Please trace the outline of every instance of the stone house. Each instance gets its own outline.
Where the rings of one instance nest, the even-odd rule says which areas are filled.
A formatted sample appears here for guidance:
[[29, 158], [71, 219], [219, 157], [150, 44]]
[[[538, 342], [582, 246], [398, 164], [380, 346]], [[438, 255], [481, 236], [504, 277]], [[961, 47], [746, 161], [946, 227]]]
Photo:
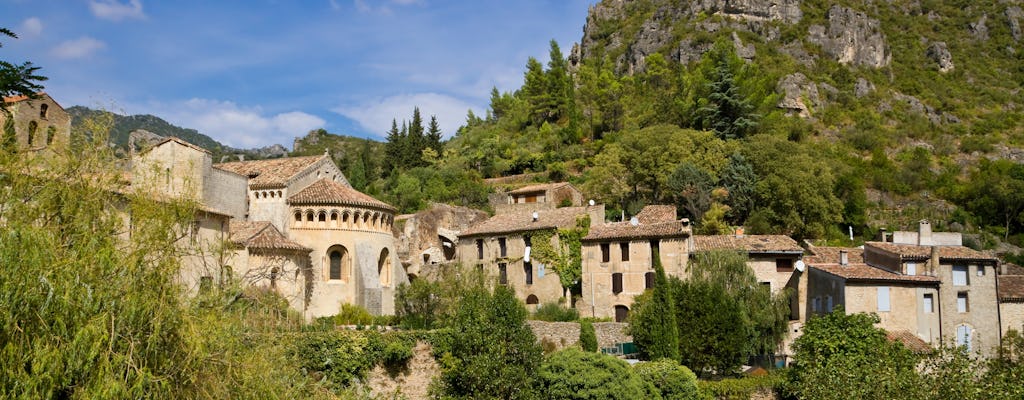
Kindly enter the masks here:
[[497, 214], [501, 214], [517, 212], [529, 212], [541, 210], [547, 210], [565, 206], [576, 207], [583, 205], [583, 196], [581, 191], [567, 182], [558, 182], [554, 183], [534, 184], [509, 191], [496, 193], [489, 196], [489, 201]]
[[957, 244], [944, 244], [959, 242], [959, 238], [951, 234], [947, 241], [937, 242], [927, 221], [921, 221], [917, 235], [896, 232], [892, 238], [904, 241], [916, 240], [916, 243], [868, 242], [864, 245], [864, 263], [892, 273], [906, 275], [924, 275], [938, 278], [940, 282], [937, 297], [932, 300], [940, 318], [939, 336], [943, 342], [965, 346], [971, 351], [989, 357], [994, 355], [994, 349], [1000, 344], [1001, 338], [997, 283], [998, 259], [994, 257]]
[[285, 298], [293, 309], [306, 310], [312, 298], [312, 291], [315, 280], [310, 263], [310, 255], [311, 249], [285, 237], [277, 228], [267, 221], [253, 222], [234, 220], [231, 222], [229, 242], [232, 254], [229, 260], [231, 264], [224, 267], [226, 272], [216, 284], [224, 284], [237, 277], [242, 280], [244, 285], [266, 288], [277, 292]]
[[804, 314], [809, 316], [825, 314], [840, 306], [848, 313], [876, 313], [880, 319], [878, 326], [902, 341], [913, 345], [920, 341], [932, 347], [939, 345], [940, 337], [939, 288], [941, 280], [935, 276], [920, 274], [910, 275], [874, 267], [864, 262], [864, 250], [855, 248], [810, 247], [812, 254], [804, 259], [807, 264], [807, 295], [810, 300]]
[[773, 294], [788, 288], [793, 291], [791, 320], [801, 320], [800, 311], [806, 299], [805, 295], [801, 292], [803, 275], [798, 267], [802, 268], [802, 258], [805, 250], [793, 239], [784, 235], [745, 235], [740, 228], [737, 233], [732, 235], [695, 235], [690, 238], [690, 257], [701, 252], [720, 250], [737, 251], [745, 254], [748, 259], [747, 264], [753, 271], [759, 282], [769, 288]]
[[[524, 301], [531, 310], [541, 303], [557, 302], [567, 295], [554, 268], [547, 265], [550, 261], [531, 257], [534, 246], [558, 249], [562, 247], [558, 234], [558, 229], [570, 229], [589, 219], [588, 225], [592, 227], [597, 222], [603, 221], [604, 213], [603, 205], [582, 207], [567, 207], [534, 211], [522, 211], [495, 215], [459, 233], [457, 248], [457, 259], [465, 266], [474, 266], [497, 278], [498, 283], [512, 286], [518, 298]], [[533, 238], [550, 238], [548, 243], [535, 242]]]
[[688, 248], [687, 240], [692, 232], [688, 219], [677, 220], [675, 206], [647, 206], [634, 218], [629, 221], [599, 224], [591, 227], [589, 233], [582, 240], [582, 296], [575, 306], [582, 316], [601, 318], [614, 318], [616, 322], [624, 322], [627, 318], [635, 297], [653, 286], [655, 278], [654, 261], [655, 253], [659, 254], [661, 264], [667, 276], [685, 277]]
[[1011, 329], [1024, 334], [1024, 275], [999, 275], [998, 280], [999, 312], [1001, 320], [1001, 333], [1005, 335]]
[[[40, 151], [45, 149], [65, 147], [70, 144], [71, 116], [54, 99], [44, 92], [39, 92], [37, 98], [33, 99], [26, 96], [2, 97], [4, 112], [0, 112], [0, 127], [3, 131], [3, 142], [10, 140], [17, 144], [17, 149], [32, 151]], [[8, 125], [13, 129], [14, 137], [10, 139], [7, 129]]]

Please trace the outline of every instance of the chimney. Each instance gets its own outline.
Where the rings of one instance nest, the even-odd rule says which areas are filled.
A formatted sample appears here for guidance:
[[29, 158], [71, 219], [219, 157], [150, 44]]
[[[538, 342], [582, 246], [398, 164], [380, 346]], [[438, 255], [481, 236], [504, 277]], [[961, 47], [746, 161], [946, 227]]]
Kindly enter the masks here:
[[925, 246], [930, 246], [934, 244], [932, 237], [932, 231], [931, 226], [929, 221], [924, 219], [919, 222], [918, 245]]
[[741, 227], [736, 228], [735, 233], [735, 237], [739, 238], [743, 238], [744, 236], [744, 229], [741, 225]]
[[939, 250], [939, 246], [932, 246], [931, 249], [930, 257], [927, 264], [928, 266], [928, 275], [935, 276], [940, 264]]
[[887, 229], [883, 227], [884, 228], [880, 228], [880, 241], [884, 243], [885, 241], [886, 243]]
[[839, 262], [841, 266], [846, 266], [849, 264], [848, 251], [846, 250], [840, 250], [839, 253], [840, 258]]

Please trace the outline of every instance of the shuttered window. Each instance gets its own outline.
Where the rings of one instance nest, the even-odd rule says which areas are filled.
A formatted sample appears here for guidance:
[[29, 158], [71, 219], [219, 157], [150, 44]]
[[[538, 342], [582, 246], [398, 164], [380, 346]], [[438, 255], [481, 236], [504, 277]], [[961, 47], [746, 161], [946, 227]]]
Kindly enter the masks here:
[[532, 263], [528, 262], [524, 262], [524, 266], [525, 284], [528, 285], [532, 285], [533, 283], [533, 270]]
[[955, 265], [952, 267], [953, 283], [954, 286], [964, 286], [969, 285], [968, 276], [968, 269], [966, 265]]
[[890, 287], [878, 287], [877, 290], [877, 299], [878, 311], [882, 312], [886, 312], [890, 311], [891, 307], [890, 302]]
[[612, 273], [612, 290], [614, 294], [620, 294], [623, 290], [623, 280], [622, 273]]

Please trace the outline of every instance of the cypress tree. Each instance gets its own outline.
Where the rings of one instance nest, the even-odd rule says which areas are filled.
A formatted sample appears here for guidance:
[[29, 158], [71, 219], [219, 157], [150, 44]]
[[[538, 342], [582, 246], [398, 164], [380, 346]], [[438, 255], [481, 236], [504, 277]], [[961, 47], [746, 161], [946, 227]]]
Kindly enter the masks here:
[[653, 289], [637, 298], [634, 302], [634, 311], [630, 317], [629, 332], [633, 337], [642, 358], [653, 360], [664, 358], [679, 360], [680, 355], [678, 326], [676, 317], [675, 302], [670, 290], [669, 283], [660, 260], [660, 253], [655, 249], [652, 254], [655, 273], [655, 284]]

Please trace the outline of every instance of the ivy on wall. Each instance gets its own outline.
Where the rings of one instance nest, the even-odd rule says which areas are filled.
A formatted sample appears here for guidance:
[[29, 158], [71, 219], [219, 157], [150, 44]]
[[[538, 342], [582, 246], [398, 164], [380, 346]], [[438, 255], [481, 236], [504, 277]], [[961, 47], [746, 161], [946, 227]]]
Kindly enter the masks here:
[[557, 248], [551, 243], [555, 230], [546, 230], [531, 232], [532, 257], [540, 262], [550, 266], [559, 276], [562, 287], [567, 288], [573, 287], [578, 282], [582, 275], [582, 257], [581, 240], [589, 233], [590, 219], [589, 215], [577, 217], [576, 226], [572, 228], [558, 229], [559, 244]]

